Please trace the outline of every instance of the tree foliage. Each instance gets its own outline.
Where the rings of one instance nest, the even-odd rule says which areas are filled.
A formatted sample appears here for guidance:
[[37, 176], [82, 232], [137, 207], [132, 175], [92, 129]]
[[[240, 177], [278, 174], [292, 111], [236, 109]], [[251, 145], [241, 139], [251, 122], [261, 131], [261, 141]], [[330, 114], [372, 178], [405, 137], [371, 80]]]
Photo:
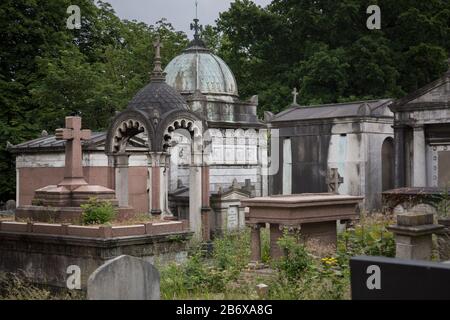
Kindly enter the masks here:
[[[274, 0], [265, 8], [255, 5], [251, 0], [236, 0], [228, 11], [221, 14], [214, 29], [216, 37], [209, 32], [208, 37], [216, 39], [218, 34], [221, 39], [216, 51], [227, 62], [235, 73], [242, 96], [260, 95], [260, 111], [268, 110], [278, 112], [287, 106], [292, 99], [290, 93], [293, 87], [300, 87], [300, 102], [304, 104], [330, 103], [356, 99], [399, 97], [420, 87], [440, 76], [448, 68], [447, 61], [450, 51], [450, 2], [446, 0], [434, 0], [430, 1], [410, 0], [391, 1], [387, 0], [370, 1], [366, 0]], [[381, 30], [369, 30], [366, 26], [366, 21], [369, 16], [366, 12], [367, 6], [377, 3], [381, 9]]]
[[7, 141], [14, 144], [37, 137], [42, 130], [53, 131], [64, 124], [64, 116], [78, 114], [83, 116], [84, 126], [94, 130], [104, 130], [115, 112], [124, 109], [133, 95], [148, 82], [153, 62], [153, 43], [158, 32], [165, 45], [163, 51], [165, 64], [181, 51], [187, 45], [187, 36], [181, 32], [176, 32], [170, 23], [163, 19], [152, 25], [148, 25], [134, 21], [122, 21], [115, 14], [111, 6], [105, 2], [89, 0], [81, 0], [76, 3], [81, 9], [81, 29], [68, 30], [66, 26], [68, 15], [66, 11], [72, 2], [68, 0], [49, 1], [39, 0], [3, 0], [0, 5], [0, 172], [0, 200], [14, 199], [15, 187], [15, 168], [12, 155], [6, 149]]
[[[435, 79], [448, 68], [447, 61], [450, 51], [450, 2], [446, 0], [341, 0], [274, 0], [265, 9], [248, 0], [235, 0], [228, 11], [221, 13], [216, 25], [206, 27], [203, 36], [213, 51], [227, 62], [235, 74], [243, 99], [258, 93], [260, 102], [259, 111], [279, 112], [289, 104], [293, 87], [298, 87], [301, 93], [299, 101], [304, 104], [327, 103], [372, 98], [399, 97]], [[162, 63], [166, 64], [188, 44], [187, 35], [175, 30], [164, 18], [152, 25], [133, 21], [119, 20], [109, 3], [92, 0], [79, 0], [76, 4], [81, 8], [82, 26], [80, 30], [70, 30], [66, 27], [68, 0], [49, 1], [39, 0], [2, 0], [0, 7], [0, 200], [13, 199], [15, 190], [15, 169], [12, 155], [6, 150], [6, 141], [16, 144], [35, 137], [44, 129], [50, 132], [64, 124], [64, 117], [73, 114], [82, 114], [85, 126], [93, 130], [104, 130], [115, 112], [124, 109], [130, 99], [148, 80], [152, 65], [153, 43], [158, 32], [164, 43]], [[377, 3], [381, 9], [381, 30], [367, 30], [367, 6]]]

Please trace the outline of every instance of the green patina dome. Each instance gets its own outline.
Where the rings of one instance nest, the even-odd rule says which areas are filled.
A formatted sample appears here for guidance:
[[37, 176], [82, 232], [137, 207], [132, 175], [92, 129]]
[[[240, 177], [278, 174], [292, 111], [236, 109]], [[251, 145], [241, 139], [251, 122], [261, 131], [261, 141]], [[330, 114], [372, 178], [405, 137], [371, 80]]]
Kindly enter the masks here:
[[205, 95], [223, 95], [238, 96], [238, 90], [235, 78], [232, 72], [225, 62], [219, 57], [211, 53], [205, 46], [201, 40], [194, 40], [186, 50], [180, 55], [176, 57], [169, 63], [165, 69], [166, 77], [166, 82], [182, 94], [191, 94], [198, 89]]

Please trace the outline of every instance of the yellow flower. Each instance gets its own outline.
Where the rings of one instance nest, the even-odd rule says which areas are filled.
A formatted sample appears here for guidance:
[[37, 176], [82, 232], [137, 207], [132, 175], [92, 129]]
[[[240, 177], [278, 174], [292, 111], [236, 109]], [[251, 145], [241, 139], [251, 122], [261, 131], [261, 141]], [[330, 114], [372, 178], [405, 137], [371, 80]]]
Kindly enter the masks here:
[[337, 259], [332, 257], [325, 257], [327, 258], [322, 258], [321, 261], [326, 264], [329, 265], [333, 265], [337, 263]]

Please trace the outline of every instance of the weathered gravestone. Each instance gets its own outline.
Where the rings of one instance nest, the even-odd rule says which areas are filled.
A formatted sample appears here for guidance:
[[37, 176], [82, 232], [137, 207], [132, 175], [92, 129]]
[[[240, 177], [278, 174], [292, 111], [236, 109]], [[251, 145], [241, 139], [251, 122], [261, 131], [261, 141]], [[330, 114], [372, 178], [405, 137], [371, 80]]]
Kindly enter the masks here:
[[360, 256], [350, 259], [351, 283], [352, 300], [413, 300], [434, 299], [445, 300], [450, 299], [450, 265], [445, 263], [397, 259], [393, 258], [364, 256]]
[[14, 214], [16, 209], [16, 201], [14, 200], [8, 200], [5, 205], [5, 209], [8, 214]]
[[92, 273], [88, 280], [87, 289], [87, 298], [90, 300], [160, 300], [160, 278], [159, 271], [150, 263], [138, 258], [126, 255], [122, 255], [107, 262]]

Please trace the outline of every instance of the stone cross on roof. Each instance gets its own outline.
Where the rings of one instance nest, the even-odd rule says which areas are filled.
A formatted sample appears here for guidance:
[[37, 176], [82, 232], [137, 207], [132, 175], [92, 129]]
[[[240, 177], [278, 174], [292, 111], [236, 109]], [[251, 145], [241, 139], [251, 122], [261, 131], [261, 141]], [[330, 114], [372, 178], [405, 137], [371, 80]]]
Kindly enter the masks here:
[[154, 67], [152, 74], [152, 80], [164, 80], [164, 73], [162, 68], [161, 57], [161, 48], [163, 48], [163, 44], [162, 43], [159, 35], [157, 35], [156, 40], [153, 44], [154, 48], [155, 48]]
[[294, 88], [293, 93], [292, 91], [293, 99], [293, 105], [297, 105], [298, 104], [297, 101], [297, 97], [299, 94], [298, 90], [296, 89], [298, 88]]
[[200, 38], [200, 32], [204, 31], [203, 30], [203, 26], [199, 24], [199, 20], [200, 19], [196, 18], [194, 19], [194, 23], [191, 23], [191, 27], [190, 25], [191, 30], [194, 30], [194, 38], [195, 40], [199, 40]]
[[56, 129], [55, 135], [57, 140], [66, 140], [65, 153], [65, 171], [64, 180], [59, 185], [76, 187], [82, 185], [87, 184], [84, 179], [82, 163], [82, 148], [81, 141], [90, 139], [91, 135], [91, 130], [81, 130], [81, 117], [74, 116], [76, 117], [66, 117], [65, 120], [66, 128]]

